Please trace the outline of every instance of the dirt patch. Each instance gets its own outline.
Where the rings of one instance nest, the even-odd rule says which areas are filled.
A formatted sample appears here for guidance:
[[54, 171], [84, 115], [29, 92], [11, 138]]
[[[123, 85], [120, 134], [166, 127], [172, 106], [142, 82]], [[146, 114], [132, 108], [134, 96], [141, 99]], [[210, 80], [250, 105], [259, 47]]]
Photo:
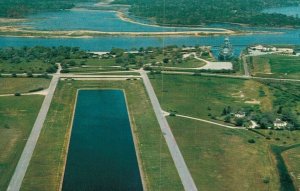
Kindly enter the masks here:
[[261, 103], [261, 102], [255, 99], [249, 101], [245, 101], [246, 105], [247, 104], [260, 105]]

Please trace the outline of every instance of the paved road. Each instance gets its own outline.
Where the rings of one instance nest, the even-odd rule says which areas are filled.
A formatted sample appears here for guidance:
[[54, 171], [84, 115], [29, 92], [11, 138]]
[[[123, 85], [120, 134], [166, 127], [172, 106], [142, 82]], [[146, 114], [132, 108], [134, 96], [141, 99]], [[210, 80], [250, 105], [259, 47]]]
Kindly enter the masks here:
[[49, 87], [49, 91], [44, 100], [36, 120], [30, 135], [28, 139], [17, 166], [8, 186], [7, 191], [19, 191], [24, 177], [28, 167], [34, 151], [36, 145], [42, 128], [48, 112], [57, 84], [59, 80], [59, 74], [54, 74], [53, 77]]
[[174, 137], [167, 121], [165, 117], [155, 93], [150, 81], [145, 71], [141, 70], [140, 73], [144, 82], [146, 89], [151, 101], [154, 110], [161, 129], [166, 141], [170, 152], [173, 159], [178, 172], [185, 190], [188, 191], [196, 191], [197, 189], [193, 179], [189, 171], [187, 166], [181, 153]]
[[248, 65], [246, 56], [242, 56], [242, 60], [245, 74], [245, 76], [249, 76], [248, 77], [250, 76], [249, 67]]

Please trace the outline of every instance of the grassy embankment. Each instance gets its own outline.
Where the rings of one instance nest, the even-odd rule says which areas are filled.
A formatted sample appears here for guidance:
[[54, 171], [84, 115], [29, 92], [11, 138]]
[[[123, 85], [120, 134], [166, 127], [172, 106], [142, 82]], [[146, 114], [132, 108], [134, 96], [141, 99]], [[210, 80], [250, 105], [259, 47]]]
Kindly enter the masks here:
[[300, 57], [291, 56], [279, 55], [266, 55], [262, 56], [258, 56], [250, 58], [250, 65], [253, 76], [271, 77], [284, 78], [299, 79], [300, 73]]
[[[174, 134], [198, 188], [207, 190], [287, 190], [291, 185], [286, 185], [284, 181], [280, 180], [280, 175], [285, 175], [291, 172], [296, 173], [299, 163], [296, 159], [297, 155], [289, 155], [290, 160], [283, 161], [277, 160], [283, 155], [286, 160], [286, 152], [295, 152], [295, 148], [281, 153], [272, 154], [271, 145], [276, 145], [279, 147], [298, 144], [300, 136], [299, 131], [258, 131], [270, 135], [270, 140], [265, 139], [265, 137], [249, 131], [239, 130], [232, 130], [182, 118], [176, 117], [169, 117], [168, 119]], [[163, 75], [156, 75], [152, 81], [163, 109], [176, 111], [180, 114], [212, 120], [208, 114], [215, 116], [220, 116], [223, 108], [229, 105], [234, 109], [251, 105], [255, 102], [246, 102], [255, 100], [257, 107], [266, 112], [273, 111], [273, 102], [276, 98], [273, 94], [273, 90], [266, 85], [256, 81], [233, 79], [189, 76]], [[265, 96], [261, 97], [259, 92], [262, 88], [265, 92]], [[248, 143], [248, 139], [255, 139], [255, 144]], [[282, 168], [278, 167], [287, 165], [289, 172]], [[296, 178], [291, 178], [296, 182]]]
[[59, 188], [64, 166], [64, 159], [66, 156], [66, 147], [69, 136], [70, 125], [72, 118], [72, 113], [74, 106], [76, 91], [79, 88], [117, 88], [124, 89], [126, 93], [129, 109], [133, 125], [134, 132], [138, 140], [139, 152], [141, 156], [145, 178], [149, 190], [182, 190], [183, 188], [160, 129], [141, 81], [103, 82], [99, 83], [99, 81], [94, 82], [66, 81], [61, 81], [56, 92], [47, 118], [35, 151], [28, 170], [25, 177], [21, 190], [58, 190]]
[[27, 93], [32, 90], [34, 90], [38, 88], [42, 88], [47, 89], [49, 85], [50, 81], [49, 79], [39, 78], [0, 78], [0, 85], [1, 89], [0, 90], [0, 94], [13, 94], [17, 92], [20, 93]]
[[[0, 190], [6, 190], [8, 184], [17, 164], [26, 142], [32, 128], [41, 105], [43, 100], [43, 96], [25, 96], [17, 97], [11, 96], [13, 97], [0, 97], [0, 162]], [[5, 86], [3, 83], [4, 79], [0, 79], [1, 93], [13, 93], [20, 90], [19, 84], [21, 84], [20, 82], [15, 83], [15, 79], [5, 79]], [[31, 89], [33, 87], [30, 83], [26, 83], [22, 85], [22, 90], [26, 91]]]

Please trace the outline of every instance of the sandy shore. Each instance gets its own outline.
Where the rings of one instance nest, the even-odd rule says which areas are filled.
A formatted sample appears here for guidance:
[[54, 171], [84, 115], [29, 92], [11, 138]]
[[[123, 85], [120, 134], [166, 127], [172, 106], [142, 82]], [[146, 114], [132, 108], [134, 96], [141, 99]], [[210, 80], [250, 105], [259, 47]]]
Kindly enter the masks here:
[[[157, 27], [162, 28], [160, 27], [167, 28], [175, 28], [173, 27], [163, 26], [151, 24], [149, 24], [138, 22], [126, 16], [126, 14], [120, 11], [116, 11], [117, 13], [118, 18], [123, 21], [132, 23], [140, 25], [153, 27]], [[234, 31], [222, 28], [210, 28], [194, 27], [177, 27], [180, 28], [187, 28], [194, 29], [196, 31], [204, 31], [205, 29], [205, 32], [216, 32], [214, 31], [218, 30], [218, 32], [223, 32], [234, 33]], [[212, 31], [209, 31], [210, 30]]]
[[0, 18], [0, 23], [10, 23], [23, 22], [27, 20], [25, 19], [19, 19], [5, 18]]
[[180, 37], [185, 36], [210, 36], [227, 35], [231, 36], [236, 35], [243, 35], [266, 34], [280, 34], [280, 32], [268, 32], [264, 31], [254, 32], [229, 31], [231, 30], [221, 31], [190, 31], [168, 32], [107, 32], [97, 31], [85, 30], [63, 31], [44, 31], [34, 30], [30, 28], [26, 28], [15, 26], [0, 26], [0, 36], [13, 37], [17, 37], [40, 38], [92, 38], [104, 36], [114, 36], [143, 37], [153, 37], [176, 36]]
[[237, 34], [233, 31], [228, 31], [230, 30], [222, 31], [190, 31], [168, 32], [107, 32], [97, 31], [85, 30], [63, 31], [44, 31], [34, 30], [30, 28], [24, 28], [16, 26], [0, 26], [0, 35], [3, 36], [12, 36], [27, 37], [31, 37], [58, 38], [56, 37], [65, 38], [91, 38], [101, 36], [133, 36], [131, 37], [140, 36], [196, 36], [219, 35], [230, 35]]

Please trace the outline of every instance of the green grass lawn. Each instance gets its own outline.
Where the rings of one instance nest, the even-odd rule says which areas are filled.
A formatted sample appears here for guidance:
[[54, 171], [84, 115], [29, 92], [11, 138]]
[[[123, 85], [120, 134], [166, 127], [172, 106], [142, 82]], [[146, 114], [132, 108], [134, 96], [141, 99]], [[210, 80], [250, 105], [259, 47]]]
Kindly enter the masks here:
[[168, 63], [163, 65], [163, 66], [168, 67], [172, 67], [187, 68], [197, 68], [205, 66], [207, 64], [204, 62], [193, 58], [189, 58], [184, 60], [182, 61], [184, 62], [176, 64]]
[[22, 152], [28, 137], [34, 124], [36, 118], [42, 103], [44, 96], [26, 96], [16, 97], [12, 97], [1, 97], [0, 100], [0, 165], [0, 190], [6, 190], [12, 175], [14, 171]]
[[[276, 160], [275, 156], [271, 151], [270, 146], [275, 145], [283, 147], [300, 143], [300, 132], [296, 131], [292, 132], [288, 131], [272, 131], [272, 135], [268, 130], [258, 130], [266, 136], [271, 136], [269, 141], [264, 136], [252, 132], [242, 131], [223, 130], [214, 126], [176, 117], [169, 119], [171, 127], [174, 131], [175, 137], [178, 142], [198, 186], [204, 190], [287, 190], [280, 187]], [[151, 81], [163, 109], [167, 111], [171, 110], [175, 111], [179, 114], [211, 120], [211, 116], [220, 116], [223, 108], [230, 105], [232, 109], [237, 109], [250, 106], [257, 107], [264, 112], [275, 112], [280, 105], [292, 112], [296, 113], [299, 108], [298, 91], [297, 84], [283, 83], [279, 85], [251, 80], [198, 76], [178, 75], [168, 75], [164, 74], [151, 76]], [[296, 169], [298, 163], [293, 156], [291, 160], [286, 162], [288, 167], [294, 165]], [[256, 144], [250, 145], [246, 142], [251, 138], [255, 138]], [[267, 184], [263, 183], [263, 179], [269, 177], [271, 181]], [[205, 159], [205, 150], [212, 155]], [[218, 123], [223, 123], [223, 121], [217, 119]], [[196, 143], [194, 151], [192, 145]], [[203, 128], [198, 131], [198, 127]], [[231, 137], [226, 137], [228, 133]], [[204, 170], [205, 173], [200, 173]]]
[[253, 74], [257, 76], [264, 76], [275, 77], [286, 78], [299, 79], [300, 73], [300, 57], [291, 56], [279, 55], [266, 55], [262, 56], [254, 57], [252, 59], [253, 70]]
[[283, 153], [283, 156], [285, 160], [288, 167], [289, 171], [291, 174], [292, 180], [293, 180], [296, 187], [296, 188], [300, 188], [300, 160], [299, 162], [300, 154], [300, 147], [297, 147], [297, 148], [289, 150]]
[[50, 79], [38, 78], [0, 78], [0, 94], [12, 94], [17, 92], [20, 93], [25, 93], [31, 90], [33, 90], [41, 87], [45, 89], [47, 89], [49, 85], [50, 81]]
[[[262, 190], [279, 190], [279, 179], [277, 175], [276, 168], [274, 168], [275, 162], [268, 148], [268, 145], [263, 138], [258, 138], [257, 135], [251, 132], [242, 130], [233, 130], [192, 120], [175, 117], [169, 117], [168, 120], [174, 135], [195, 182], [199, 190], [214, 191], [226, 191], [230, 190], [239, 191], [249, 190], [253, 191]], [[252, 144], [248, 143], [248, 139], [255, 139], [256, 143]], [[270, 180], [268, 184], [264, 183], [263, 180], [268, 178]]]
[[100, 83], [99, 81], [61, 81], [56, 92], [47, 118], [29, 167], [22, 185], [22, 190], [41, 190], [45, 191], [50, 190], [58, 190], [59, 188], [64, 166], [64, 160], [66, 156], [66, 147], [69, 136], [70, 125], [72, 118], [72, 113], [74, 106], [76, 91], [79, 88], [111, 88], [124, 89], [127, 97], [129, 110], [133, 126], [133, 130], [137, 138], [140, 156], [144, 173], [144, 178], [147, 183], [148, 190], [184, 190], [162, 134], [157, 122], [149, 100], [145, 92], [144, 87], [141, 81], [124, 81], [112, 82], [104, 81]]
[[72, 73], [84, 73], [99, 72], [114, 71], [121, 71], [125, 70], [120, 67], [100, 67], [102, 68], [94, 67], [80, 67], [78, 68], [73, 68], [67, 69]]
[[[209, 114], [219, 117], [224, 107], [229, 106], [233, 107], [235, 109], [248, 106], [255, 106], [252, 104], [248, 104], [247, 101], [254, 101], [252, 100], [260, 101], [261, 105], [260, 106], [262, 110], [269, 111], [272, 109], [271, 94], [266, 86], [260, 82], [226, 78], [207, 77], [182, 75], [163, 75], [149, 76], [159, 99], [163, 109], [167, 111], [171, 110], [176, 111], [180, 114], [203, 118], [210, 119]], [[260, 87], [265, 90], [266, 96], [264, 97], [260, 97], [258, 87]]]
[[23, 60], [19, 63], [14, 63], [4, 62], [0, 62], [0, 73], [24, 73], [28, 72], [37, 73], [44, 73], [48, 67], [53, 66], [49, 63], [43, 63], [43, 62], [38, 60], [34, 61], [27, 62], [24, 60]]
[[90, 58], [88, 59], [71, 59], [67, 61], [75, 61], [77, 65], [79, 65], [83, 63], [87, 66], [100, 66], [98, 67], [103, 66], [101, 67], [110, 66], [117, 66], [115, 59], [116, 60], [115, 58], [102, 59], [96, 58]]

